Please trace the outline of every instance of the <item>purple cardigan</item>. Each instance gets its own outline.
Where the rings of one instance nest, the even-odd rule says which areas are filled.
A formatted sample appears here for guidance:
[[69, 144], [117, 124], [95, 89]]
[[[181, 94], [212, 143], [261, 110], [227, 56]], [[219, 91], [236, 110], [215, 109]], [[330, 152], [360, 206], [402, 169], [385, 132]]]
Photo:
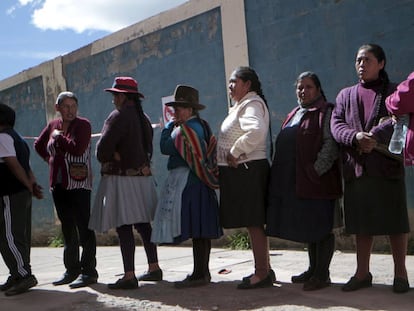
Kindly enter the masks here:
[[[331, 129], [333, 137], [341, 146], [343, 162], [343, 175], [345, 180], [348, 181], [362, 176], [363, 175], [378, 177], [400, 178], [404, 176], [404, 168], [402, 162], [388, 156], [374, 149], [371, 153], [359, 153], [355, 144], [355, 135], [360, 131], [371, 132], [379, 144], [387, 147], [393, 131], [391, 119], [382, 122], [378, 122], [381, 118], [389, 116], [385, 107], [379, 107], [378, 112], [371, 114], [365, 127], [362, 121], [363, 117], [360, 114], [358, 99], [358, 88], [362, 86], [356, 83], [356, 85], [342, 89], [339, 93], [336, 99], [336, 104], [332, 114], [331, 123]], [[394, 91], [397, 85], [390, 83], [387, 90], [386, 95], [388, 95]]]
[[[113, 175], [147, 175], [141, 170], [150, 166], [150, 159], [152, 152], [152, 147], [153, 131], [149, 120], [141, 120], [138, 115], [134, 102], [129, 102], [119, 109], [113, 110], [107, 118], [102, 129], [102, 135], [96, 146], [96, 153], [98, 161], [101, 163], [101, 173]], [[143, 127], [147, 127], [148, 137], [144, 137], [144, 132]], [[120, 160], [115, 158], [115, 151], [120, 156]]]
[[414, 119], [411, 115], [414, 111], [414, 72], [412, 72], [405, 81], [402, 82], [398, 85], [397, 90], [386, 99], [386, 105], [389, 112], [395, 115], [410, 114], [410, 118], [406, 140], [406, 145], [404, 153], [405, 165], [414, 165]]

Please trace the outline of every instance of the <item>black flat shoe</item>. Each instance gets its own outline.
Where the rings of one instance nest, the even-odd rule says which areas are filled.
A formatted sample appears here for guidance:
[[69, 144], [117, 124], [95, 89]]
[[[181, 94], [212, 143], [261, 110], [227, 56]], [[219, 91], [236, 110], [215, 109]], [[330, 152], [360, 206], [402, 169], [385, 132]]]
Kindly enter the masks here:
[[26, 292], [31, 288], [37, 285], [38, 283], [37, 279], [33, 275], [29, 275], [22, 279], [20, 279], [11, 287], [7, 290], [5, 292], [5, 296], [12, 296], [20, 294]]
[[298, 275], [292, 276], [291, 278], [291, 282], [294, 283], [304, 283], [310, 280], [312, 276], [312, 273], [308, 270]]
[[272, 276], [271, 278], [270, 272], [264, 279], [260, 281], [253, 284], [251, 284], [250, 279], [246, 279], [241, 282], [243, 283], [238, 284], [237, 289], [250, 289], [261, 288], [272, 287], [273, 285]]
[[175, 282], [174, 285], [175, 288], [184, 288], [197, 287], [207, 285], [209, 284], [211, 280], [211, 276], [210, 275], [204, 276], [205, 277], [195, 279], [190, 275], [188, 275], [184, 280]]
[[73, 289], [85, 287], [94, 284], [98, 283], [97, 282], [98, 277], [97, 276], [81, 275], [78, 279], [69, 285], [70, 288]]
[[[273, 269], [270, 269], [269, 272], [269, 274], [271, 278], [273, 283], [275, 283], [277, 279], [276, 280], [276, 275]], [[242, 281], [244, 282], [245, 281], [248, 279], [249, 279], [255, 274], [251, 274], [251, 275], [243, 277]]]
[[9, 276], [5, 283], [1, 284], [0, 287], [0, 291], [5, 291], [9, 289], [15, 284], [16, 284], [17, 281], [10, 276]]
[[80, 274], [76, 274], [64, 273], [64, 274], [61, 279], [57, 280], [52, 283], [54, 286], [58, 286], [67, 284], [71, 283], [77, 279], [79, 275]]
[[116, 290], [119, 289], [135, 289], [139, 287], [137, 278], [134, 277], [133, 279], [119, 279], [114, 283], [109, 284], [106, 286], [110, 289]]
[[151, 271], [152, 272], [147, 271], [147, 272], [139, 276], [138, 279], [140, 281], [162, 281], [163, 275], [163, 273], [161, 269], [157, 269], [159, 270]]
[[308, 281], [304, 282], [303, 286], [303, 290], [306, 291], [312, 291], [322, 289], [327, 287], [330, 286], [331, 282], [329, 278], [326, 280], [321, 280], [315, 277], [311, 277]]
[[357, 279], [355, 276], [351, 277], [351, 278], [344, 286], [343, 284], [342, 290], [347, 292], [352, 291], [358, 290], [364, 288], [371, 287], [372, 285], [372, 274], [369, 272], [367, 276], [362, 280]]
[[408, 292], [410, 288], [408, 280], [403, 278], [394, 278], [393, 285], [393, 292], [396, 293], [404, 293]]

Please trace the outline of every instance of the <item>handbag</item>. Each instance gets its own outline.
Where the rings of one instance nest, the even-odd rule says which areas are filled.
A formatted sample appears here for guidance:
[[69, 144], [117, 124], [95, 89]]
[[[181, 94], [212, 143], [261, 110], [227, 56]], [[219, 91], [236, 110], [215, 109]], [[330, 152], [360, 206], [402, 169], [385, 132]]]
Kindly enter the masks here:
[[69, 174], [72, 179], [77, 181], [81, 181], [85, 180], [88, 176], [88, 168], [86, 164], [81, 162], [73, 162], [69, 164]]

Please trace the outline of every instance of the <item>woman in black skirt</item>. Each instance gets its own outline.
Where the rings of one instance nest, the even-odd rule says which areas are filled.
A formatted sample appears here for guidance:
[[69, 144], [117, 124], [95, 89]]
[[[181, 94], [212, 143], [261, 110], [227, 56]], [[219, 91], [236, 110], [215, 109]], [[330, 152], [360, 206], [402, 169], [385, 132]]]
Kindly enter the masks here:
[[231, 75], [228, 86], [230, 95], [234, 102], [233, 106], [229, 108], [229, 113], [221, 125], [218, 142], [218, 153], [220, 196], [220, 215], [221, 223], [224, 228], [234, 228], [247, 227], [251, 242], [255, 263], [255, 273], [247, 277], [238, 285], [238, 289], [247, 289], [272, 286], [275, 279], [274, 272], [270, 269], [268, 240], [264, 231], [268, 173], [269, 169], [269, 162], [267, 158], [266, 142], [269, 126], [269, 113], [266, 101], [261, 89], [261, 84], [255, 71], [248, 67], [239, 67]]
[[330, 132], [330, 118], [333, 105], [327, 102], [319, 79], [314, 72], [303, 72], [298, 77], [295, 84], [298, 104], [288, 115], [276, 140], [275, 153], [271, 171], [266, 233], [269, 235], [298, 242], [308, 243], [309, 269], [299, 275], [292, 277], [292, 283], [304, 283], [303, 289], [309, 291], [323, 288], [330, 285], [329, 266], [333, 255], [335, 240], [332, 232], [334, 216], [335, 201], [342, 194], [341, 177], [338, 160], [339, 149]]
[[369, 270], [371, 252], [375, 235], [389, 235], [394, 263], [394, 275], [393, 291], [399, 293], [407, 292], [409, 288], [405, 263], [409, 227], [403, 162], [386, 151], [393, 131], [393, 125], [385, 106], [385, 100], [396, 88], [396, 84], [390, 82], [385, 69], [386, 61], [385, 54], [382, 48], [375, 44], [367, 44], [360, 47], [356, 54], [355, 67], [359, 82], [352, 86], [342, 89], [336, 98], [336, 105], [332, 115], [331, 127], [334, 138], [340, 143], [342, 151], [344, 182], [344, 199], [345, 225], [347, 233], [356, 235], [357, 268], [354, 275], [343, 287], [343, 291], [352, 291], [372, 286], [372, 276]]

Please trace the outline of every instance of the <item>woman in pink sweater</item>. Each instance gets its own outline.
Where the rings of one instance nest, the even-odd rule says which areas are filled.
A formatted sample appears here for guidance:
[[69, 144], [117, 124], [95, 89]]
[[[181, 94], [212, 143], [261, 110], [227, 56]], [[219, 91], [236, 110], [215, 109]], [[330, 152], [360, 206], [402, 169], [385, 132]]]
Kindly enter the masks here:
[[410, 114], [410, 119], [406, 139], [405, 149], [404, 153], [405, 165], [414, 165], [414, 118], [411, 117], [411, 114], [414, 113], [414, 70], [408, 77], [407, 79], [399, 84], [395, 92], [390, 95], [386, 100], [386, 106], [389, 112], [398, 117], [404, 114]]

